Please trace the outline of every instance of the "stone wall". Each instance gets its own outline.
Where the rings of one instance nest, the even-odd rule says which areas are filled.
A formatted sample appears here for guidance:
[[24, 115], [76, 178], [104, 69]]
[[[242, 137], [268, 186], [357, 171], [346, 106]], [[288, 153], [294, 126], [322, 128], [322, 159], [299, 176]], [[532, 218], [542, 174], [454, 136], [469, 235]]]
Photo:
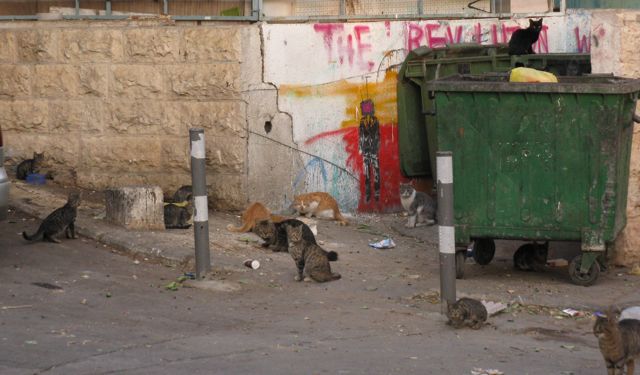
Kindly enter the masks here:
[[[640, 78], [640, 17], [640, 11], [606, 10], [593, 11], [592, 17], [591, 40], [592, 65], [594, 73], [608, 73], [612, 72], [616, 75], [634, 78]], [[629, 266], [635, 264], [640, 264], [640, 126], [636, 124], [634, 130], [628, 191], [627, 212], [627, 225], [616, 241], [613, 256], [614, 264]], [[640, 113], [640, 106], [639, 106], [636, 113]]]
[[15, 164], [37, 151], [45, 151], [49, 169], [54, 171], [56, 179], [94, 189], [135, 184], [158, 184], [167, 192], [190, 182], [188, 128], [204, 127], [209, 167], [207, 179], [212, 206], [219, 208], [240, 208], [246, 203], [247, 149], [247, 87], [259, 87], [261, 67], [259, 29], [256, 25], [220, 23], [175, 23], [165, 19], [109, 21], [0, 22], [0, 123], [4, 132], [6, 155]]

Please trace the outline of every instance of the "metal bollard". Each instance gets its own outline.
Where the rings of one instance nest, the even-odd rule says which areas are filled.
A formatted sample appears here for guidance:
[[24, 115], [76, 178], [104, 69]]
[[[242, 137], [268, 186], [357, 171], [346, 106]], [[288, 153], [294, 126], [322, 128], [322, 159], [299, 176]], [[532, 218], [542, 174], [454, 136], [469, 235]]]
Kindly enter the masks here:
[[446, 313], [447, 307], [447, 303], [454, 303], [456, 300], [456, 291], [455, 287], [456, 277], [455, 250], [455, 235], [453, 201], [453, 185], [452, 154], [449, 150], [448, 151], [437, 152], [437, 192], [439, 244], [441, 308], [441, 313]]
[[194, 228], [196, 272], [196, 279], [201, 280], [211, 268], [210, 262], [209, 239], [207, 190], [206, 185], [206, 166], [204, 129], [198, 128], [193, 128], [189, 130], [190, 138], [191, 160], [192, 184], [195, 208], [193, 224]]

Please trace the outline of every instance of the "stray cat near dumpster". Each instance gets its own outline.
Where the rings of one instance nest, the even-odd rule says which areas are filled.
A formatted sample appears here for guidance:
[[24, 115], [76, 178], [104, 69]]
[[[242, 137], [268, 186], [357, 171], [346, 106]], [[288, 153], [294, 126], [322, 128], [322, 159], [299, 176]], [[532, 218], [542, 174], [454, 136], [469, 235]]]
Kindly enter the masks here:
[[409, 216], [407, 224], [404, 226], [411, 228], [423, 225], [432, 225], [436, 223], [437, 203], [434, 199], [424, 192], [419, 192], [409, 184], [400, 183], [400, 193], [401, 203], [403, 207], [407, 212]]

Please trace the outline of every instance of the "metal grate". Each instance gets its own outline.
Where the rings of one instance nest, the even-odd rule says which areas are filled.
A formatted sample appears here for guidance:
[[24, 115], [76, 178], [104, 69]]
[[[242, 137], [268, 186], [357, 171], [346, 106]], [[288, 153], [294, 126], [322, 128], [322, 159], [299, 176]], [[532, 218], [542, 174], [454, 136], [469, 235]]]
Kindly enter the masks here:
[[424, 14], [463, 14], [486, 13], [491, 11], [490, 7], [491, 5], [490, 0], [481, 0], [477, 1], [473, 0], [446, 0], [442, 1], [424, 0], [424, 6], [423, 10]]
[[[251, 15], [252, 0], [168, 0], [168, 14], [179, 16], [240, 16]], [[44, 13], [60, 14], [66, 16], [75, 14], [76, 0], [0, 0], [0, 16], [33, 16]], [[164, 0], [112, 0], [109, 2], [112, 15], [158, 15], [164, 13]], [[85, 16], [101, 16], [107, 14], [107, 2], [103, 0], [79, 0], [79, 14]]]
[[66, 0], [62, 1], [58, 0], [0, 0], [0, 16], [32, 16], [41, 13], [50, 13], [52, 8], [75, 8], [75, 0]]
[[340, 14], [340, 0], [295, 0], [293, 8], [294, 16], [336, 16]]
[[197, 15], [230, 16], [243, 16], [251, 14], [251, 0], [171, 0], [168, 4], [168, 10], [170, 15], [189, 16]]
[[414, 15], [418, 13], [418, 1], [414, 0], [400, 0], [396, 1], [380, 0], [354, 0], [345, 2], [346, 14], [352, 15], [382, 16], [387, 15], [391, 16], [396, 15]]
[[[490, 8], [491, 0], [392, 0], [293, 0], [293, 16], [336, 16], [340, 15], [353, 16], [387, 16], [392, 17], [398, 15], [408, 16], [422, 14], [426, 15], [433, 14], [470, 14], [491, 12]], [[422, 12], [419, 11], [422, 4]]]

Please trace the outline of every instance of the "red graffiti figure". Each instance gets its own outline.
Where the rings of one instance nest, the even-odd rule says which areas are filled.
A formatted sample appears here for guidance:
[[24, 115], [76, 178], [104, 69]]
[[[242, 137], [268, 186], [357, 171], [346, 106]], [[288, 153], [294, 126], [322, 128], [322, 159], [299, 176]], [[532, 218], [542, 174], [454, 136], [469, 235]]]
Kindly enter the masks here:
[[371, 174], [373, 174], [374, 194], [375, 200], [379, 202], [380, 196], [380, 171], [378, 155], [380, 146], [380, 141], [379, 122], [375, 115], [374, 106], [372, 99], [368, 99], [361, 102], [360, 106], [362, 113], [359, 126], [359, 150], [363, 158], [365, 182], [365, 202], [369, 202], [371, 198]]

